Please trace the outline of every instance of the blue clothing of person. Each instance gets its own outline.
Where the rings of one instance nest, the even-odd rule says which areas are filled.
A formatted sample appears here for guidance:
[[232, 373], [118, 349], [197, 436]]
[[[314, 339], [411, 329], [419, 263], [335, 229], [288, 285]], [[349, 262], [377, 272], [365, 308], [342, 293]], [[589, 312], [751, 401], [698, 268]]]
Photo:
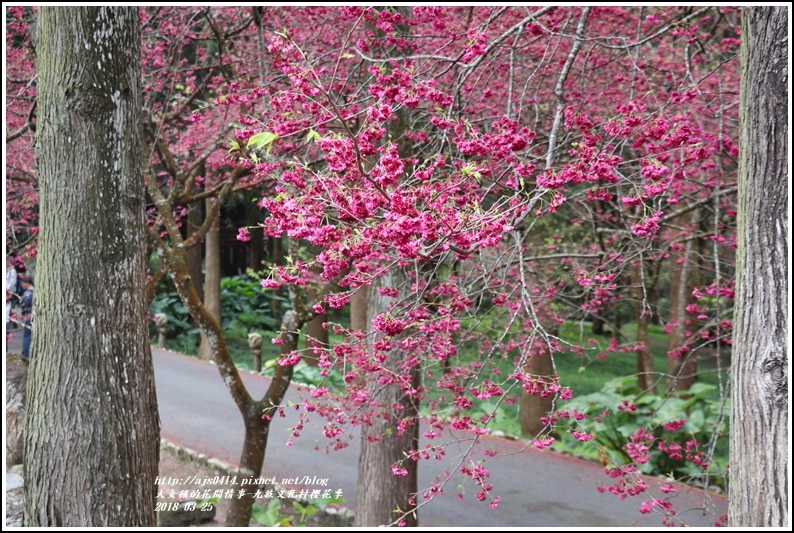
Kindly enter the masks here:
[[22, 317], [24, 321], [23, 339], [22, 346], [22, 356], [29, 357], [31, 343], [32, 323], [31, 316], [32, 312], [34, 291], [32, 286], [24, 291], [21, 300], [21, 306]]

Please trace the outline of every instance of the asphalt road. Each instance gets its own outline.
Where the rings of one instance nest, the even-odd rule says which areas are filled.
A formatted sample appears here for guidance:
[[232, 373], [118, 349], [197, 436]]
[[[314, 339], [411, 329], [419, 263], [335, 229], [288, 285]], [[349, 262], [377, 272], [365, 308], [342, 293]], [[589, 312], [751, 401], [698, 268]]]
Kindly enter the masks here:
[[[653, 527], [661, 525], [661, 515], [638, 513], [642, 498], [629, 497], [622, 501], [616, 495], [599, 493], [595, 488], [610, 482], [600, 465], [528, 447], [519, 442], [484, 435], [474, 448], [475, 460], [486, 459], [494, 494], [501, 496], [497, 510], [475, 499], [476, 486], [458, 474], [459, 454], [470, 447], [471, 440], [450, 443], [444, 461], [428, 460], [419, 463], [419, 486], [426, 488], [445, 470], [454, 473], [442, 495], [437, 495], [419, 510], [419, 522], [424, 526], [511, 527]], [[243, 432], [242, 419], [215, 366], [187, 356], [154, 349], [155, 373], [163, 438], [236, 465], [242, 448]], [[298, 419], [295, 409], [286, 409], [286, 418], [275, 418], [272, 422], [262, 477], [276, 477], [278, 482], [290, 478], [316, 478], [328, 480], [326, 488], [341, 489], [348, 506], [354, 509], [359, 446], [358, 435], [354, 435], [346, 449], [326, 452], [328, 440], [322, 433], [323, 420], [311, 420], [291, 446], [286, 444]], [[700, 490], [679, 486], [671, 498], [681, 520], [689, 526], [709, 527], [728, 510], [725, 498], [704, 495]], [[262, 397], [269, 384], [268, 378], [243, 371], [243, 380], [254, 397]], [[304, 392], [292, 386], [285, 401], [299, 403]], [[663, 498], [656, 479], [648, 479], [654, 497]], [[462, 484], [463, 499], [458, 499]]]

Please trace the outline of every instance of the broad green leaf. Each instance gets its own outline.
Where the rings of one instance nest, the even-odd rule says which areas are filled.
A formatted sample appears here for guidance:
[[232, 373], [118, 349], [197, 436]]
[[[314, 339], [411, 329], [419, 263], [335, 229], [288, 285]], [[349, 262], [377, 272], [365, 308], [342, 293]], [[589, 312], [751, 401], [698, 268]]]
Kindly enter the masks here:
[[307, 142], [315, 141], [320, 141], [322, 138], [320, 134], [311, 128], [307, 135]]
[[[261, 148], [265, 146], [271, 146], [274, 141], [278, 138], [278, 134], [271, 132], [261, 132], [256, 134], [249, 138], [247, 144], [247, 148], [256, 150]], [[269, 155], [269, 149], [268, 152]]]

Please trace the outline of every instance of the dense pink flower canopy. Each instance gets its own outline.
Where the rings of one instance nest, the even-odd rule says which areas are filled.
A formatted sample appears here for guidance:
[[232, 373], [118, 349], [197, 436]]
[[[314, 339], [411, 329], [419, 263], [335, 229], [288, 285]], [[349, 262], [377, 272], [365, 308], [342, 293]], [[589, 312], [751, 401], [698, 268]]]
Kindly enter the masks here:
[[[575, 390], [555, 377], [534, 376], [526, 370], [528, 360], [547, 351], [584, 354], [588, 346], [571, 346], [555, 335], [555, 324], [607, 313], [634, 289], [649, 292], [655, 277], [673, 261], [690, 261], [703, 280], [683, 319], [711, 323], [669, 353], [681, 358], [729, 332], [733, 280], [739, 69], [739, 10], [726, 7], [662, 7], [416, 6], [404, 9], [361, 7], [142, 7], [145, 165], [165, 194], [185, 199], [173, 212], [180, 221], [189, 201], [253, 190], [266, 235], [310, 243], [313, 253], [272, 269], [262, 282], [264, 289], [283, 287], [304, 298], [308, 287], [327, 287], [319, 299], [303, 302], [314, 313], [347, 305], [351, 295], [397, 267], [408, 272], [407, 286], [379, 288], [390, 307], [370, 318], [373, 338], [332, 325], [346, 339], [329, 350], [317, 349], [323, 373], [341, 370], [348, 389], [342, 400], [319, 388], [305, 410], [328, 418], [327, 434], [337, 446], [344, 446], [344, 423], [363, 423], [392, 410], [373, 399], [359, 377], [402, 387], [405, 395], [431, 400], [430, 433], [445, 425], [477, 436], [488, 430], [489, 418], [472, 415], [473, 400], [515, 401], [516, 393], [556, 398], [555, 411], [546, 418], [548, 430], [532, 439], [539, 449], [553, 444], [552, 428], [571, 427], [573, 438], [586, 443], [595, 437], [576, 428], [581, 413], [565, 407]], [[36, 228], [35, 113], [35, 56], [28, 34], [35, 12], [15, 6], [7, 13], [7, 244], [34, 257]], [[680, 454], [701, 468], [709, 467], [697, 448], [679, 450], [649, 434], [635, 433], [625, 452], [641, 465], [653, 449]], [[468, 462], [459, 469], [478, 485], [478, 499], [499, 502], [484, 466]], [[643, 493], [626, 466], [608, 492]], [[612, 341], [597, 357], [641, 349], [638, 344]], [[402, 372], [389, 371], [382, 363], [393, 349], [403, 354]], [[169, 229], [152, 207], [148, 223], [167, 242]], [[411, 458], [442, 457], [442, 448], [411, 450]], [[681, 254], [694, 239], [704, 243], [695, 261]], [[476, 362], [455, 362], [464, 346], [479, 353]], [[666, 503], [645, 502], [639, 511], [668, 510]], [[417, 388], [408, 375], [418, 367], [425, 379]], [[297, 351], [278, 363], [292, 366], [302, 358]], [[513, 373], [499, 373], [497, 362], [512, 361]], [[658, 313], [646, 297], [642, 303], [648, 314]], [[249, 228], [239, 228], [239, 240], [250, 239]], [[664, 421], [671, 432], [681, 427], [678, 421]], [[395, 463], [392, 473], [402, 476], [404, 467]]]

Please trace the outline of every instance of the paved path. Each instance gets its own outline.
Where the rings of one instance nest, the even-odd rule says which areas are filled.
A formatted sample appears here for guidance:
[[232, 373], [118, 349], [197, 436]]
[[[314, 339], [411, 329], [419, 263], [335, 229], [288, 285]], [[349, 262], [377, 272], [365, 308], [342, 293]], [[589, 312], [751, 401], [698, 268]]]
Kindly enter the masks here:
[[[642, 500], [630, 497], [621, 501], [617, 496], [597, 492], [596, 487], [609, 482], [599, 465], [524, 446], [519, 442], [487, 436], [481, 438], [475, 450], [479, 460], [486, 449], [498, 455], [487, 459], [495, 494], [502, 496], [498, 509], [491, 509], [488, 504], [475, 499], [476, 488], [470, 480], [466, 482], [464, 500], [457, 499], [458, 484], [465, 481], [455, 474], [448, 484], [443, 495], [437, 496], [420, 510], [419, 519], [423, 526], [522, 527], [605, 527], [656, 526], [662, 524], [660, 515], [641, 515], [637, 510]], [[215, 366], [190, 357], [153, 349], [158, 397], [163, 437], [174, 442], [236, 465], [242, 448], [243, 433], [242, 419], [224, 385]], [[287, 409], [287, 417], [273, 419], [262, 477], [293, 478], [308, 476], [328, 479], [328, 488], [341, 489], [349, 507], [354, 507], [359, 445], [356, 434], [348, 447], [339, 451], [324, 452], [327, 440], [322, 434], [322, 420], [311, 420], [291, 446], [286, 446], [290, 429], [298, 420], [295, 410]], [[698, 490], [682, 486], [672, 499], [680, 517], [690, 526], [712, 526], [716, 518], [725, 513], [728, 506], [722, 497], [706, 497]], [[428, 460], [420, 463], [419, 487], [429, 487], [432, 480], [444, 470], [455, 471], [454, 455], [469, 446], [469, 442], [450, 445], [445, 461]], [[268, 378], [243, 371], [244, 381], [254, 397], [261, 397], [269, 384]], [[300, 402], [302, 391], [292, 386], [285, 401]], [[664, 495], [656, 489], [653, 493], [658, 498]]]

